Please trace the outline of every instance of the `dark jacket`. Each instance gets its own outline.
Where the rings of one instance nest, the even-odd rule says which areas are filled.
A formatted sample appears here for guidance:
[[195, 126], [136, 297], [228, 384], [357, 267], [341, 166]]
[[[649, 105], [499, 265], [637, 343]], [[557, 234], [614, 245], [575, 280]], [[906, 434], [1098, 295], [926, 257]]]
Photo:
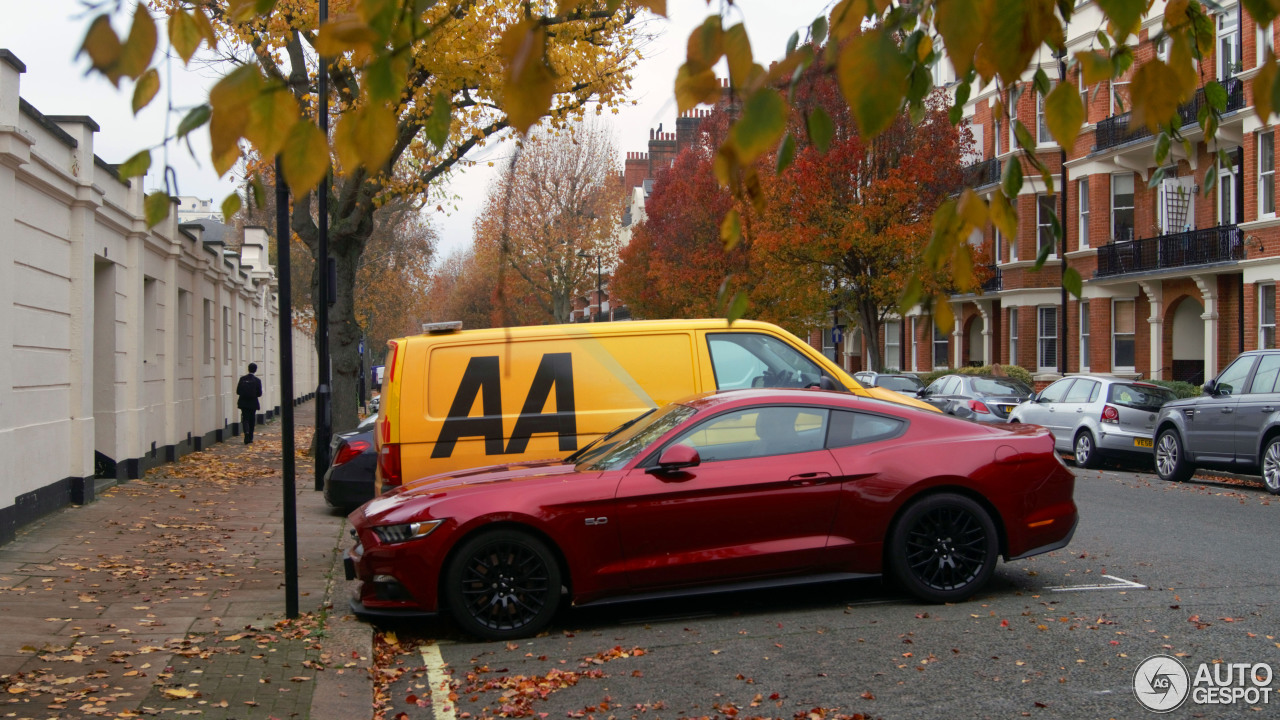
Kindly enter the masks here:
[[236, 391], [238, 398], [237, 407], [242, 410], [256, 410], [260, 409], [258, 398], [262, 396], [262, 387], [260, 379], [252, 374], [246, 374], [239, 379]]

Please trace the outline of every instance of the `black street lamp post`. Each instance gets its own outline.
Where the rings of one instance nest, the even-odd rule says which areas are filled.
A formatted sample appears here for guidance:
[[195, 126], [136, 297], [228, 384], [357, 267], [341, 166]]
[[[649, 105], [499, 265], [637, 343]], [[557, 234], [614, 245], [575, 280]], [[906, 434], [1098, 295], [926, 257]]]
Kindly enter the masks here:
[[597, 262], [597, 294], [596, 298], [597, 304], [597, 311], [592, 316], [592, 322], [596, 321], [599, 315], [603, 314], [602, 271], [601, 256], [598, 254], [591, 254], [579, 249], [577, 256], [584, 258], [594, 257]]

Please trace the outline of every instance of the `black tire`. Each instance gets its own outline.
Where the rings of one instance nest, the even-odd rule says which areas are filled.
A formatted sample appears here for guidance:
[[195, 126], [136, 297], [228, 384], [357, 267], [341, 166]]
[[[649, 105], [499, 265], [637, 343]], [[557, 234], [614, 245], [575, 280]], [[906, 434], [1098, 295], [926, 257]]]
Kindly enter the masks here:
[[1280, 495], [1280, 436], [1276, 436], [1269, 439], [1263, 451], [1261, 467], [1261, 472], [1265, 487], [1272, 495]]
[[505, 640], [535, 635], [549, 624], [560, 603], [562, 586], [561, 571], [555, 556], [545, 543], [527, 533], [515, 530], [494, 530], [478, 534], [465, 541], [452, 556], [444, 575], [441, 594], [453, 620], [466, 633], [488, 640]]
[[1087, 429], [1081, 429], [1076, 435], [1073, 442], [1073, 453], [1077, 467], [1090, 469], [1098, 467], [1100, 463], [1099, 453], [1092, 433]]
[[887, 563], [891, 574], [907, 592], [924, 601], [938, 603], [962, 601], [970, 597], [988, 582], [994, 571], [999, 551], [997, 530], [988, 512], [974, 500], [960, 495], [946, 493], [929, 496], [908, 506], [890, 532]]
[[1155, 444], [1153, 455], [1156, 472], [1161, 479], [1172, 482], [1184, 482], [1191, 478], [1194, 472], [1194, 466], [1187, 460], [1183, 444], [1176, 429], [1170, 427], [1163, 430], [1158, 434]]

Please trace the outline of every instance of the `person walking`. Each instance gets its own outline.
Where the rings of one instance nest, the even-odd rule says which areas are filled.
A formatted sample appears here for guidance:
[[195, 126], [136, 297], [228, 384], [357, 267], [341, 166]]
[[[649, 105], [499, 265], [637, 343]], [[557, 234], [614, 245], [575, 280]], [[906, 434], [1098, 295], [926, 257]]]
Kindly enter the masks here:
[[245, 445], [252, 443], [257, 411], [260, 409], [259, 399], [262, 395], [262, 387], [260, 379], [255, 375], [257, 368], [256, 363], [249, 363], [248, 368], [248, 373], [239, 379], [236, 391], [238, 398], [237, 406], [241, 411], [241, 422]]

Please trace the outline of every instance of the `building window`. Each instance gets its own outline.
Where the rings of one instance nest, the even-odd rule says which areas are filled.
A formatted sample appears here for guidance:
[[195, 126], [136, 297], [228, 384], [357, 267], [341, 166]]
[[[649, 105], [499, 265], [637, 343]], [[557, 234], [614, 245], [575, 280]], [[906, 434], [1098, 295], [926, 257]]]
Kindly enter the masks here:
[[992, 157], [998, 157], [1002, 152], [1001, 148], [1002, 126], [1000, 118], [998, 116], [994, 118], [993, 147], [993, 153]]
[[1038, 195], [1037, 200], [1037, 258], [1041, 257], [1046, 251], [1044, 247], [1048, 246], [1048, 257], [1054, 257], [1056, 248], [1053, 227], [1054, 208], [1056, 196], [1044, 195]]
[[1089, 301], [1083, 300], [1079, 304], [1080, 310], [1080, 339], [1079, 343], [1080, 353], [1080, 366], [1081, 372], [1087, 371], [1090, 365], [1089, 356], [1090, 323], [1089, 308]]
[[910, 362], [912, 371], [918, 371], [919, 367], [917, 346], [918, 338], [918, 317], [914, 316], [911, 319], [910, 330], [911, 328], [911, 341], [909, 346], [910, 354]]
[[1058, 348], [1057, 321], [1057, 307], [1039, 307], [1038, 312], [1038, 335], [1037, 339], [1038, 353], [1038, 366], [1041, 372], [1050, 372], [1056, 370], [1058, 366], [1057, 352]]
[[211, 363], [215, 356], [214, 331], [214, 310], [212, 300], [205, 299], [203, 302], [204, 309], [203, 320], [203, 361], [206, 365]]
[[223, 336], [223, 354], [224, 364], [230, 363], [233, 355], [232, 344], [232, 330], [230, 308], [225, 306], [222, 308]]
[[1221, 13], [1217, 17], [1217, 78], [1224, 80], [1229, 79], [1242, 70], [1238, 18], [1236, 8]]
[[1019, 332], [1018, 317], [1018, 309], [1015, 307], [1009, 309], [1009, 364], [1018, 365], [1018, 336]]
[[947, 335], [938, 328], [935, 320], [933, 323], [933, 364], [935, 369], [944, 369], [949, 367], [948, 348], [948, 340]]
[[901, 324], [897, 322], [886, 322], [884, 326], [885, 338], [885, 352], [883, 364], [886, 370], [901, 370]]
[[1235, 162], [1236, 152], [1227, 152], [1227, 162], [1219, 164], [1218, 178], [1219, 224], [1224, 225], [1237, 224], [1241, 220], [1238, 215], [1237, 190], [1237, 167]]
[[1086, 125], [1089, 123], [1090, 89], [1084, 82], [1082, 72], [1079, 81], [1079, 90], [1081, 103], [1084, 110], [1084, 115], [1083, 124]]
[[1275, 169], [1274, 130], [1259, 134], [1258, 139], [1259, 179], [1257, 183], [1259, 212], [1261, 216], [1275, 216]]
[[1135, 366], [1136, 351], [1135, 346], [1135, 320], [1136, 304], [1134, 300], [1114, 300], [1113, 305], [1112, 327], [1113, 331], [1113, 358], [1112, 363], [1114, 371], [1132, 371]]
[[1018, 113], [1018, 103], [1020, 99], [1021, 89], [1016, 85], [1010, 90], [1009, 97], [1009, 139], [1008, 147], [1011, 151], [1018, 146], [1016, 132]]
[[1273, 24], [1268, 24], [1267, 26], [1257, 26], [1257, 37], [1255, 45], [1257, 50], [1257, 65], [1262, 65], [1268, 56], [1274, 54], [1274, 43]]
[[1112, 174], [1112, 237], [1115, 242], [1134, 240], [1134, 177], [1132, 173]]
[[1124, 114], [1131, 109], [1129, 95], [1129, 85], [1132, 74], [1132, 70], [1128, 70], [1121, 76], [1110, 81], [1110, 113], [1112, 116]]
[[1037, 143], [1041, 145], [1056, 143], [1052, 135], [1047, 124], [1044, 108], [1045, 96], [1037, 91], [1036, 99]]
[[179, 288], [177, 295], [178, 300], [177, 319], [178, 326], [177, 331], [177, 359], [179, 367], [189, 368], [192, 363], [193, 342], [192, 333], [192, 293]]
[[1078, 180], [1078, 196], [1079, 210], [1078, 227], [1079, 249], [1085, 249], [1089, 247], [1089, 212], [1090, 214], [1089, 182], [1087, 177]]
[[143, 305], [141, 309], [144, 338], [144, 362], [157, 363], [161, 354], [162, 335], [160, 314], [163, 310], [159, 305], [159, 284], [156, 278], [144, 276], [142, 297]]
[[1259, 341], [1259, 349], [1276, 349], [1276, 288], [1275, 284], [1266, 284], [1259, 286], [1259, 331], [1258, 335]]

